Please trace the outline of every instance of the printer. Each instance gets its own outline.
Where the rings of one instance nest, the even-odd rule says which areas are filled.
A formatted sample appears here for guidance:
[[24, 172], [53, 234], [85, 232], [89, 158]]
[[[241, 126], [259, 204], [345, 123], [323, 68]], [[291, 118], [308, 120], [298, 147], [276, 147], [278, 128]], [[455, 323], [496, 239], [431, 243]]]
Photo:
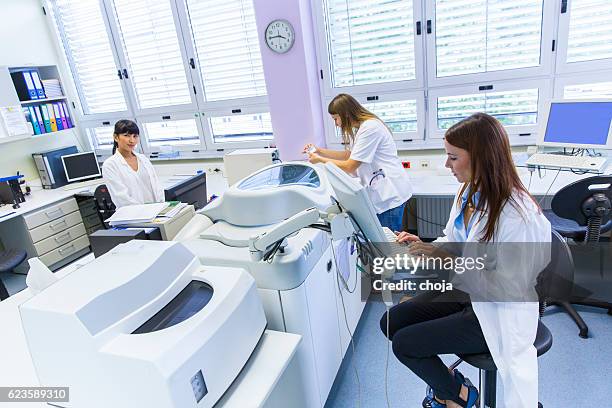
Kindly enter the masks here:
[[56, 386], [69, 387], [69, 403], [55, 403], [62, 407], [153, 407], [164, 408], [213, 407], [238, 375], [257, 345], [266, 325], [265, 315], [252, 278], [245, 270], [239, 268], [203, 266], [198, 259], [181, 244], [176, 242], [135, 240], [120, 245], [43, 290], [20, 306], [21, 319], [27, 343], [40, 384], [49, 387]]

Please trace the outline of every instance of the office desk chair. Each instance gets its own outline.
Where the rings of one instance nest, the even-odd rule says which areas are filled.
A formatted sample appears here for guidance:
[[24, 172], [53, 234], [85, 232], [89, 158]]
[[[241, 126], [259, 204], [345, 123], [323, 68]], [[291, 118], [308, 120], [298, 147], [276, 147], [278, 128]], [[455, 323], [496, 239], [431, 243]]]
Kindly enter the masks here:
[[[9, 250], [0, 251], [0, 273], [9, 272], [13, 272], [14, 269], [26, 259], [27, 255], [26, 250], [16, 249], [7, 249]], [[0, 278], [0, 301], [4, 300], [10, 296], [4, 284]]]
[[108, 230], [108, 226], [106, 220], [112, 216], [116, 212], [116, 207], [112, 201], [109, 191], [105, 184], [103, 184], [98, 186], [95, 190], [94, 195], [94, 200], [101, 222]]
[[[565, 187], [554, 195], [551, 205], [552, 210], [544, 210], [544, 214], [550, 221], [553, 229], [560, 233], [564, 238], [570, 238], [587, 246], [599, 242], [600, 235], [612, 230], [612, 176], [594, 176], [573, 183]], [[570, 297], [556, 299], [552, 297], [547, 303], [562, 307], [572, 318], [579, 328], [579, 337], [588, 338], [588, 326], [574, 308], [571, 303], [604, 308], [608, 310], [608, 314], [612, 314], [612, 304], [603, 301], [570, 299]], [[600, 273], [603, 279], [604, 252], [599, 247], [599, 257]]]
[[[564, 239], [560, 234], [553, 230], [551, 246], [551, 261], [543, 271], [538, 275], [536, 289], [540, 302], [540, 308], [539, 313], [541, 318], [546, 307], [546, 300], [552, 296], [561, 297], [560, 291], [567, 293], [571, 288], [573, 269], [572, 256], [568, 246]], [[453, 371], [461, 362], [465, 362], [479, 369], [479, 397], [482, 401], [480, 405], [490, 408], [496, 408], [497, 369], [489, 352], [477, 354], [464, 354], [458, 355], [459, 359], [449, 368]], [[536, 348], [538, 357], [544, 354], [552, 347], [553, 339], [551, 331], [539, 320], [534, 346]], [[538, 407], [542, 408], [542, 404], [538, 402]]]

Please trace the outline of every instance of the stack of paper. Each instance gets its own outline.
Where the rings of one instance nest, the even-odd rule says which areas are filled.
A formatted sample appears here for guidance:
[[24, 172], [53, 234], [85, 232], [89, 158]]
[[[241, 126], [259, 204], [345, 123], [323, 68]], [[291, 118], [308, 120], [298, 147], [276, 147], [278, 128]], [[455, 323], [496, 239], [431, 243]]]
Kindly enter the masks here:
[[161, 211], [168, 207], [169, 203], [153, 203], [151, 204], [133, 205], [120, 207], [116, 211], [107, 221], [113, 226], [122, 225], [130, 225], [142, 223], [147, 223], [152, 221], [159, 215]]
[[167, 202], [168, 206], [159, 213], [158, 216], [159, 217], [171, 218], [178, 214], [181, 210], [187, 206], [187, 203], [183, 203], [178, 201], [169, 201], [171, 202]]
[[47, 98], [62, 97], [63, 95], [62, 89], [60, 83], [58, 79], [46, 79], [41, 81], [43, 85], [45, 93]]

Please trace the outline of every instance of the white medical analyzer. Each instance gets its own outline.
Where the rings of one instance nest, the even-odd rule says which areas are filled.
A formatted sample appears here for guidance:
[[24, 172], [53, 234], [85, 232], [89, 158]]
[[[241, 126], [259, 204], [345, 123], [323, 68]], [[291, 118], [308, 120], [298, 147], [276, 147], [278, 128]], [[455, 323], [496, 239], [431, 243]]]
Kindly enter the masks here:
[[361, 301], [361, 277], [356, 271], [356, 254], [351, 249], [351, 238], [344, 237], [334, 242], [334, 253], [330, 244], [331, 234], [318, 228], [326, 226], [320, 220], [332, 206], [332, 192], [327, 182], [324, 168], [301, 162], [271, 165], [238, 182], [197, 214], [192, 224], [199, 222], [197, 238], [187, 240], [183, 231], [178, 235], [181, 242], [207, 265], [244, 267], [254, 278], [263, 303], [269, 329], [303, 335], [296, 357], [300, 363], [309, 399], [302, 402], [305, 406], [320, 407], [324, 405], [350, 340], [349, 328], [353, 333], [366, 303]]
[[49, 286], [20, 306], [22, 325], [39, 383], [48, 386], [69, 386], [69, 403], [56, 403], [63, 407], [151, 407], [193, 408], [212, 407], [234, 381], [255, 349], [266, 326], [265, 315], [252, 278], [244, 269], [204, 265], [180, 243], [161, 241], [131, 241], [121, 245]]

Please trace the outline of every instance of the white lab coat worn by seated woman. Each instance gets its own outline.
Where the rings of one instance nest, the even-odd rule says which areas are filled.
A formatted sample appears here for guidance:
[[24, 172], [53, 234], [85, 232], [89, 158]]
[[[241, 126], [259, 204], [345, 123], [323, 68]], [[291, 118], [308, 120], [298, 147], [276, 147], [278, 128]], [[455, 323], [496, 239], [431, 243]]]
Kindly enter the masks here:
[[134, 152], [132, 153], [137, 157], [138, 167], [137, 171], [133, 170], [118, 150], [117, 152], [103, 163], [102, 170], [105, 183], [110, 193], [113, 202], [117, 208], [128, 205], [141, 204], [164, 201], [164, 191], [159, 181], [152, 164], [144, 155]]
[[[511, 408], [520, 407], [538, 407], [538, 374], [537, 353], [533, 344], [537, 331], [539, 315], [539, 304], [535, 302], [513, 302], [475, 301], [479, 293], [471, 293], [473, 309], [480, 325], [489, 350], [498, 370], [503, 390], [503, 401], [498, 401], [501, 407]], [[551, 225], [530, 197], [516, 192], [513, 196], [518, 208], [507, 202], [501, 212], [492, 242], [497, 243], [517, 243], [511, 250], [498, 250], [494, 268], [483, 272], [489, 272], [495, 281], [492, 285], [499, 287], [507, 280], [508, 287], [513, 285], [518, 271], [521, 277], [530, 277], [534, 286], [537, 275], [550, 263], [550, 252], [542, 251], [542, 246], [524, 244], [528, 243], [549, 243], [551, 239]], [[472, 216], [475, 221], [466, 239], [456, 228], [454, 222], [462, 209], [455, 204], [451, 210], [449, 220], [444, 230], [444, 236], [434, 242], [460, 242], [477, 243], [484, 232], [488, 217], [476, 211]], [[463, 253], [463, 257], [472, 257], [475, 255]], [[469, 288], [459, 288], [469, 293]], [[474, 286], [481, 288], [482, 282]]]

